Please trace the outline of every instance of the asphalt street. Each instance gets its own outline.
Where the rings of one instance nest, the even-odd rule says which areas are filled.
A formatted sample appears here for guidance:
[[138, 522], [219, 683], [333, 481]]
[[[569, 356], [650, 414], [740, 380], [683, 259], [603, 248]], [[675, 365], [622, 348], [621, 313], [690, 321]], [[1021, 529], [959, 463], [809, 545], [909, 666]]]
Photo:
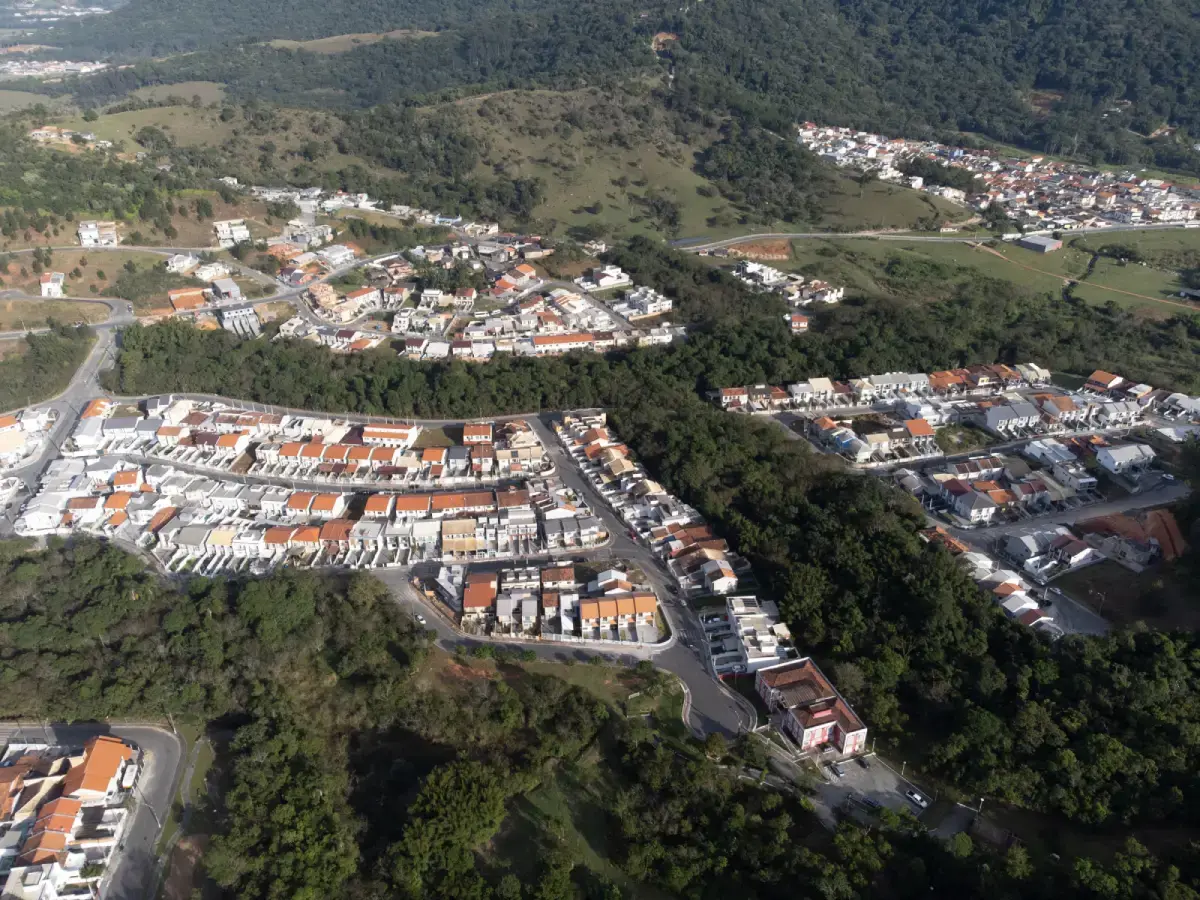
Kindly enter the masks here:
[[[974, 242], [992, 239], [992, 235], [986, 233], [977, 235], [962, 234], [956, 235], [923, 235], [875, 230], [853, 232], [759, 233], [711, 241], [706, 241], [704, 237], [674, 240], [671, 245], [684, 252], [695, 252], [718, 249], [742, 244], [767, 240], [839, 240], [863, 238], [870, 238], [882, 240], [954, 243]], [[1097, 234], [1130, 231], [1169, 230], [1180, 227], [1176, 225], [1113, 225], [1103, 227], [1074, 229], [1067, 233], [1072, 235]]]
[[149, 725], [111, 725], [103, 723], [45, 724], [26, 722], [0, 723], [0, 745], [12, 742], [48, 743], [78, 749], [93, 735], [110, 734], [137, 745], [144, 751], [143, 767], [135, 793], [137, 805], [123, 836], [116, 865], [109, 874], [105, 894], [106, 900], [153, 900], [156, 868], [155, 845], [174, 796], [184, 763], [183, 741], [168, 729]]

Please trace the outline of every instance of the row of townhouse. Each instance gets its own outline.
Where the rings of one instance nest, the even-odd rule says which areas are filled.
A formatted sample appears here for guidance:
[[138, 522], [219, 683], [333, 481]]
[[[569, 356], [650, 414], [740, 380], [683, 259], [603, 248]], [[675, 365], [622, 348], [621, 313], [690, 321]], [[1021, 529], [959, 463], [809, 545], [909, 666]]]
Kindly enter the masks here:
[[828, 416], [820, 416], [807, 422], [807, 431], [815, 443], [841, 455], [856, 465], [871, 465], [936, 457], [944, 455], [937, 443], [933, 425], [925, 418], [909, 418], [902, 421], [883, 424], [876, 420], [852, 419], [841, 423]]
[[99, 896], [105, 880], [120, 851], [129, 816], [128, 804], [141, 770], [141, 750], [115, 737], [105, 735], [91, 738], [78, 750], [41, 744], [9, 744], [0, 760], [0, 881], [4, 898], [46, 898]]
[[[372, 493], [366, 496], [337, 492], [298, 491], [276, 486], [236, 483], [180, 472], [162, 464], [145, 468], [111, 457], [59, 459], [50, 464], [37, 492], [25, 504], [15, 526], [20, 534], [68, 533], [76, 529], [123, 537], [154, 549], [169, 568], [197, 558], [208, 559], [215, 569], [222, 561], [263, 559], [274, 561], [319, 550], [359, 553], [353, 564], [399, 564], [410, 551], [416, 559], [479, 559], [528, 554], [548, 548], [596, 546], [608, 536], [588, 508], [560, 503], [561, 486], [544, 480], [529, 488], [457, 493], [407, 494]], [[334, 542], [328, 530], [345, 526], [346, 535]], [[309, 555], [309, 563], [328, 563], [328, 552], [319, 560]]]
[[1018, 437], [1033, 434], [1047, 434], [1092, 428], [1103, 429], [1125, 428], [1140, 423], [1146, 414], [1146, 407], [1133, 400], [1100, 399], [1086, 394], [1064, 394], [1036, 393], [1026, 397], [1014, 393], [992, 401], [981, 401], [973, 417], [981, 427], [1003, 437]]
[[589, 640], [657, 641], [657, 598], [652, 589], [631, 583], [625, 570], [619, 569], [602, 570], [588, 583], [580, 583], [573, 564], [537, 569], [532, 567], [497, 571], [472, 571], [464, 576], [442, 569], [434, 586], [451, 605], [459, 609], [464, 626], [472, 630], [485, 630], [494, 634], [567, 635]]
[[[973, 551], [951, 537], [942, 529], [935, 527], [921, 532], [923, 540], [940, 545], [957, 558], [970, 577], [1001, 607], [1007, 616], [1022, 625], [1034, 628], [1053, 637], [1061, 636], [1062, 632], [1049, 613], [1043, 610], [1033, 595], [1031, 586], [1016, 572], [1002, 567], [993, 557], [981, 552]], [[1074, 565], [1083, 564], [1083, 553], [1087, 548], [1070, 541], [1060, 541], [1058, 551], [1060, 558], [1075, 560]]]
[[413, 449], [423, 431], [419, 424], [359, 424], [316, 417], [272, 414], [220, 408], [200, 408], [189, 401], [155, 397], [145, 405], [150, 415], [127, 408], [119, 410], [107, 401], [99, 401], [86, 408], [72, 435], [71, 450], [83, 453], [138, 453], [170, 461], [226, 469], [248, 453], [252, 458], [250, 473], [301, 478], [316, 475], [329, 479], [360, 477], [417, 483], [529, 477], [549, 470], [550, 464], [544, 448], [527, 421], [466, 423], [461, 445]]
[[988, 525], [1007, 510], [1043, 511], [1083, 491], [1067, 489], [1044, 472], [1034, 473], [1024, 461], [1011, 457], [990, 456], [976, 458], [951, 464], [943, 471], [932, 475], [931, 480], [938, 496], [957, 517], [972, 525]]
[[791, 408], [821, 408], [871, 405], [888, 401], [901, 401], [924, 397], [950, 397], [994, 394], [1013, 388], [1048, 384], [1050, 372], [1035, 364], [1011, 366], [996, 364], [930, 373], [888, 373], [838, 382], [828, 378], [817, 377], [782, 388], [770, 385], [755, 385], [720, 389], [713, 397], [722, 409], [761, 412]]
[[715, 538], [697, 511], [671, 495], [630, 458], [628, 449], [609, 428], [605, 414], [598, 410], [583, 410], [565, 414], [556, 426], [559, 438], [588, 478], [635, 535], [668, 564], [670, 571], [686, 590], [700, 594], [729, 594], [737, 589], [740, 571], [746, 567], [745, 562], [730, 551], [726, 542]]
[[[747, 565], [712, 531], [695, 510], [668, 494], [629, 458], [628, 448], [618, 440], [601, 409], [566, 412], [555, 426], [561, 442], [638, 538], [664, 561], [668, 570], [686, 592], [696, 595], [725, 595], [724, 612], [701, 617], [708, 636], [709, 656], [714, 676], [753, 672], [765, 702], [776, 716], [775, 723], [807, 753], [830, 750], [846, 757], [865, 750], [866, 728], [810, 660], [797, 659], [792, 637], [774, 602], [735, 593]], [[823, 683], [822, 692], [801, 699], [769, 689], [779, 677], [779, 687], [799, 676], [781, 674], [803, 672], [806, 680], [814, 676]], [[615, 572], [602, 574], [587, 588], [593, 595], [612, 578], [607, 595], [622, 599], [635, 591]], [[621, 615], [621, 607], [597, 603], [580, 622]], [[637, 615], [636, 603], [626, 606], [626, 615]]]

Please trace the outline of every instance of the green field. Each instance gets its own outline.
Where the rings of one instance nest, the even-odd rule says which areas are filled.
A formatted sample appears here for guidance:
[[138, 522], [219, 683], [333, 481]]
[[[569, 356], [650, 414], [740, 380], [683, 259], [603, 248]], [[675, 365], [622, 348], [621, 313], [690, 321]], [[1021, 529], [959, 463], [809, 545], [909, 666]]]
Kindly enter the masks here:
[[1087, 281], [1077, 286], [1074, 294], [1089, 302], [1104, 303], [1110, 301], [1156, 316], [1168, 316], [1196, 306], [1177, 296], [1182, 286], [1178, 272], [1171, 272], [1137, 264], [1121, 265], [1113, 260], [1100, 258]]
[[46, 95], [28, 92], [8, 90], [0, 90], [0, 115], [5, 114], [29, 107], [39, 103], [51, 108], [55, 104], [54, 100]]
[[225, 95], [225, 87], [217, 82], [199, 81], [174, 83], [169, 85], [157, 85], [138, 89], [131, 95], [140, 99], [159, 101], [164, 101], [171, 97], [179, 97], [189, 102], [198, 96], [203, 104], [207, 104], [222, 101]]
[[[845, 286], [853, 292], [874, 296], [896, 296], [914, 299], [941, 299], [954, 289], [954, 270], [960, 267], [1014, 283], [1033, 291], [1058, 293], [1071, 280], [1076, 281], [1075, 296], [1100, 306], [1112, 302], [1149, 316], [1166, 317], [1198, 306], [1177, 297], [1182, 284], [1178, 272], [1167, 268], [1131, 263], [1124, 265], [1100, 256], [1088, 274], [1092, 254], [1070, 244], [1058, 253], [1041, 254], [1010, 244], [991, 242], [990, 246], [962, 241], [950, 242], [831, 238], [820, 240], [797, 240], [792, 242], [793, 259], [778, 266]], [[1170, 232], [1158, 238], [1147, 234], [1147, 247], [1162, 246], [1162, 253], [1185, 257], [1190, 242], [1200, 254], [1200, 235], [1193, 232]], [[911, 281], [895, 269], [897, 261], [910, 264]], [[943, 272], [937, 266], [951, 266]]]
[[880, 230], [910, 227], [914, 223], [923, 218], [934, 216], [947, 223], [958, 223], [968, 218], [970, 213], [966, 208], [906, 187], [875, 181], [860, 189], [856, 176], [838, 173], [835, 191], [825, 205], [826, 214], [821, 224], [826, 228], [850, 231]]
[[[852, 292], [874, 296], [897, 296], [915, 299], [940, 299], [954, 288], [953, 271], [959, 268], [971, 269], [987, 276], [1012, 281], [1035, 291], [1060, 291], [1064, 284], [1062, 275], [1044, 273], [1012, 264], [1008, 255], [997, 255], [984, 248], [961, 242], [946, 242], [832, 238], [824, 240], [797, 240], [792, 242], [793, 259], [781, 267], [845, 286]], [[927, 263], [933, 267], [931, 271], [916, 270], [911, 282], [894, 271], [893, 264], [897, 260], [917, 266]], [[941, 272], [938, 266], [950, 266], [949, 271]], [[1019, 248], [1006, 248], [1024, 254]]]
[[109, 314], [108, 309], [100, 304], [54, 299], [0, 299], [0, 331], [13, 331], [45, 327], [51, 320], [65, 324], [74, 324], [81, 321], [90, 324], [105, 320]]
[[305, 41], [279, 39], [268, 42], [269, 46], [284, 49], [304, 50], [312, 53], [329, 54], [343, 53], [352, 49], [386, 40], [414, 39], [432, 36], [434, 32], [401, 29], [383, 33], [358, 33], [338, 35]]

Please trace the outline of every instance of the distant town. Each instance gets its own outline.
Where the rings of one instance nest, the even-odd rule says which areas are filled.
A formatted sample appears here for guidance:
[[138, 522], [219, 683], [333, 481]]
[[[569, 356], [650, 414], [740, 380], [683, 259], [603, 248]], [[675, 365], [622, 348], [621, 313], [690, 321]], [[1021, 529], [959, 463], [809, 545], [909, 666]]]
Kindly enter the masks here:
[[[1036, 155], [1024, 158], [1006, 156], [1002, 152], [953, 147], [930, 141], [918, 141], [805, 122], [798, 126], [798, 141], [823, 159], [841, 167], [875, 173], [880, 180], [901, 183], [981, 212], [990, 208], [1000, 208], [1024, 232], [1146, 224], [1192, 225], [1200, 212], [1200, 190], [1158, 178], [1149, 178], [1130, 172], [1103, 171], [1077, 164]], [[969, 190], [926, 182], [924, 177], [905, 175], [904, 168], [914, 160], [925, 160], [969, 173], [975, 181]]]

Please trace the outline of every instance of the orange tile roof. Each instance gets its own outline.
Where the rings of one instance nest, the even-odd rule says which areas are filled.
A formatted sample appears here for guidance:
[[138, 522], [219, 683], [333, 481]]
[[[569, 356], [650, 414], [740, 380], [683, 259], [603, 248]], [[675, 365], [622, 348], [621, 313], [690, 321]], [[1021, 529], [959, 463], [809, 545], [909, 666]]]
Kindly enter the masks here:
[[930, 437], [934, 436], [935, 432], [931, 424], [926, 419], [914, 419], [906, 420], [905, 426], [911, 436], [915, 437], [919, 436]]
[[465, 425], [463, 434], [464, 440], [475, 439], [490, 440], [493, 432], [493, 426], [489, 423], [481, 424], [469, 424]]
[[122, 470], [114, 474], [112, 482], [114, 487], [121, 486], [136, 486], [140, 481], [140, 473], [136, 470]]
[[396, 448], [392, 447], [376, 447], [371, 450], [370, 459], [372, 463], [381, 462], [390, 462], [395, 459]]
[[546, 568], [541, 571], [541, 581], [543, 584], [549, 582], [575, 582], [575, 571], [573, 566]]
[[444, 462], [446, 455], [446, 448], [436, 447], [424, 448], [421, 458], [423, 462], [438, 463]]
[[31, 832], [46, 831], [44, 830], [67, 832], [71, 830], [82, 807], [81, 800], [61, 796], [43, 805], [39, 810]]
[[207, 299], [200, 288], [168, 291], [168, 297], [173, 308], [177, 311], [187, 311], [197, 309], [206, 305]]
[[178, 508], [174, 507], [164, 507], [156, 512], [151, 519], [147, 526], [147, 532], [156, 533], [172, 519], [178, 513]]
[[617, 601], [608, 599], [601, 599], [597, 601], [599, 608], [599, 612], [602, 617], [614, 617], [617, 613]]
[[595, 339], [593, 334], [589, 333], [568, 333], [559, 335], [535, 335], [532, 339], [532, 343], [536, 346], [551, 346], [580, 343], [593, 343]]
[[580, 611], [580, 616], [582, 620], [587, 620], [599, 618], [599, 603], [595, 601], [586, 601], [581, 603], [579, 607]]
[[463, 603], [464, 610], [476, 610], [489, 608], [494, 604], [497, 594], [494, 582], [477, 582], [468, 584], [464, 590]]
[[91, 418], [105, 415], [110, 406], [110, 401], [102, 398], [97, 398], [90, 402], [81, 414], [81, 418]]
[[310, 508], [315, 497], [314, 493], [302, 492], [297, 492], [290, 495], [285, 508], [291, 511], [307, 512]]
[[1105, 387], [1109, 387], [1115, 382], [1119, 380], [1119, 376], [1107, 372], [1103, 370], [1095, 370], [1087, 381], [1093, 383], [1101, 385]]
[[654, 613], [657, 608], [657, 597], [653, 594], [640, 593], [634, 595], [635, 609], [636, 613]]
[[431, 496], [427, 494], [419, 494], [417, 495], [397, 495], [395, 502], [395, 508], [397, 512], [429, 512], [431, 501]]
[[318, 459], [322, 457], [325, 449], [325, 444], [317, 442], [312, 442], [302, 445], [300, 455], [302, 458], [313, 459]]
[[6, 429], [14, 427], [18, 424], [18, 420], [16, 417], [9, 415], [0, 416], [0, 429]]
[[291, 543], [298, 543], [315, 544], [320, 542], [320, 529], [315, 526], [305, 526], [296, 529], [291, 538]]
[[331, 494], [318, 494], [314, 499], [310, 508], [311, 512], [331, 512], [335, 509], [340, 495]]
[[294, 530], [293, 528], [282, 526], [276, 526], [267, 529], [264, 535], [264, 543], [268, 545], [286, 545], [289, 541]]
[[365, 504], [364, 511], [369, 514], [385, 514], [389, 513], [392, 507], [392, 495], [386, 494], [376, 494], [368, 497]]
[[339, 542], [348, 540], [352, 529], [355, 523], [351, 520], [345, 519], [335, 519], [327, 522], [320, 528], [320, 540], [327, 541]]
[[231, 449], [235, 448], [240, 440], [245, 436], [242, 432], [221, 435], [217, 441], [217, 446], [221, 448], [226, 448]]
[[350, 447], [348, 455], [348, 460], [353, 461], [366, 461], [370, 459], [371, 453], [371, 449], [367, 447], [355, 445]]
[[351, 448], [350, 445], [342, 444], [327, 445], [323, 456], [323, 460], [328, 461], [342, 461], [346, 459]]
[[17, 858], [18, 865], [35, 865], [48, 864], [58, 861], [61, 855], [65, 856], [65, 851], [67, 836], [59, 832], [44, 831], [27, 839], [22, 845], [20, 854]]
[[119, 772], [123, 762], [133, 757], [134, 749], [117, 738], [105, 735], [101, 735], [90, 739], [84, 746], [84, 758], [82, 762], [68, 771], [63, 783], [63, 795], [70, 796], [81, 791], [105, 794], [111, 782]]
[[101, 498], [97, 497], [79, 497], [70, 499], [67, 504], [67, 508], [71, 510], [83, 510], [94, 509], [101, 503]]
[[105, 499], [104, 508], [111, 510], [123, 510], [127, 507], [132, 495], [128, 492], [119, 492], [108, 495]]
[[115, 512], [108, 520], [106, 524], [110, 527], [116, 528], [124, 524], [128, 521], [128, 515], [124, 510]]
[[299, 457], [302, 451], [304, 445], [299, 442], [285, 442], [281, 447], [279, 451], [279, 456], [288, 458]]

